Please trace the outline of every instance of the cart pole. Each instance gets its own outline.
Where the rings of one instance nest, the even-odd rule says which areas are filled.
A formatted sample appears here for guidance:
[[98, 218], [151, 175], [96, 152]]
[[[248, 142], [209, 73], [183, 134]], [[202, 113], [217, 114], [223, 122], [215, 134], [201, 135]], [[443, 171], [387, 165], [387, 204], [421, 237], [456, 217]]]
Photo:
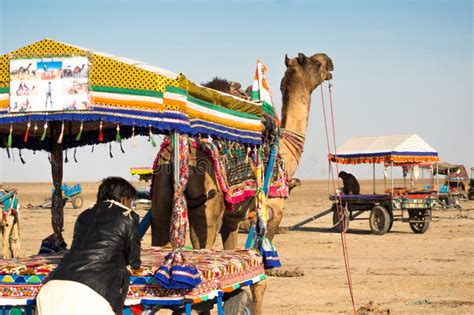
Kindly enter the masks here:
[[391, 163], [391, 193], [393, 196], [394, 190], [393, 192], [394, 187], [393, 172], [393, 160]]
[[438, 163], [436, 163], [436, 187], [439, 192], [439, 180], [438, 175], [439, 177], [439, 172]]
[[175, 193], [178, 189], [179, 181], [180, 167], [180, 163], [179, 158], [180, 160], [179, 143], [179, 132], [177, 131], [173, 131], [172, 135], [173, 143], [173, 168], [174, 188]]
[[375, 185], [375, 162], [373, 162], [373, 192], [374, 196], [376, 192]]
[[57, 140], [61, 132], [61, 122], [57, 121], [53, 121], [51, 124], [51, 167], [54, 190], [52, 197], [51, 211], [52, 219], [52, 227], [55, 234], [59, 236], [61, 240], [63, 240], [62, 233], [64, 225], [63, 199], [61, 185], [62, 187], [63, 171], [63, 152], [62, 143], [57, 143]]

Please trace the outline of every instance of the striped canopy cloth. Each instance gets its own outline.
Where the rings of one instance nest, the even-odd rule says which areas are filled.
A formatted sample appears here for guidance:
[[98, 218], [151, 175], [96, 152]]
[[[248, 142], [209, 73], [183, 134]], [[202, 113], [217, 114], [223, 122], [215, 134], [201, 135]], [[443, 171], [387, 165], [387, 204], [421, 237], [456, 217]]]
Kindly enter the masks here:
[[337, 156], [334, 152], [329, 155], [329, 160], [342, 164], [382, 163], [387, 164], [408, 164], [433, 163], [439, 161], [438, 154], [432, 147], [416, 134], [408, 134], [406, 135], [378, 136], [351, 138], [337, 148]]
[[[49, 150], [51, 146], [51, 129], [45, 125], [54, 121], [62, 124], [64, 132], [62, 143], [63, 149], [101, 142], [108, 142], [139, 135], [148, 135], [152, 133], [167, 133], [172, 130], [193, 135], [200, 134], [214, 136], [246, 144], [261, 144], [262, 123], [262, 104], [240, 99], [227, 94], [212, 90], [189, 81], [183, 74], [178, 74], [137, 61], [58, 42], [50, 39], [45, 39], [0, 56], [0, 147], [6, 147], [10, 142], [12, 147], [40, 150]], [[88, 88], [91, 102], [89, 108], [85, 110], [42, 111], [10, 112], [10, 69], [10, 60], [15, 59], [67, 57], [83, 56], [89, 59]], [[99, 128], [102, 132], [98, 138]], [[29, 137], [24, 136], [28, 131]], [[40, 140], [42, 134], [46, 135]]]

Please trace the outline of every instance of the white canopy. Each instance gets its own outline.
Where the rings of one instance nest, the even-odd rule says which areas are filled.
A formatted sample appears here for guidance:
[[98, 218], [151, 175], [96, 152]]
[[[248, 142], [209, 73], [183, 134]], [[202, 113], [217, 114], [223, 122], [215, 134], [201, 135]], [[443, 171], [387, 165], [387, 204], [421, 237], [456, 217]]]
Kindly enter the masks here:
[[406, 135], [379, 136], [351, 138], [337, 148], [337, 155], [333, 152], [329, 157], [330, 160], [343, 164], [378, 163], [411, 164], [438, 162], [438, 152], [416, 134], [408, 134]]

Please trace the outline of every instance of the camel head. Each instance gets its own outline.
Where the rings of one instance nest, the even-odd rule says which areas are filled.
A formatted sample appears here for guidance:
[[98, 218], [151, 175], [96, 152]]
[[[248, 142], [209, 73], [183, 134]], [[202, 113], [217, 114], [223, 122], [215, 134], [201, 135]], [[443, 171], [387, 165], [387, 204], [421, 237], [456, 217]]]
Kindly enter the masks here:
[[284, 76], [281, 82], [281, 86], [280, 88], [283, 94], [284, 94], [296, 88], [305, 88], [309, 94], [326, 80], [332, 79], [332, 74], [330, 73], [334, 68], [332, 61], [325, 53], [317, 53], [310, 57], [308, 57], [301, 53], [300, 52], [296, 58], [289, 58], [285, 54], [285, 64], [287, 68]]

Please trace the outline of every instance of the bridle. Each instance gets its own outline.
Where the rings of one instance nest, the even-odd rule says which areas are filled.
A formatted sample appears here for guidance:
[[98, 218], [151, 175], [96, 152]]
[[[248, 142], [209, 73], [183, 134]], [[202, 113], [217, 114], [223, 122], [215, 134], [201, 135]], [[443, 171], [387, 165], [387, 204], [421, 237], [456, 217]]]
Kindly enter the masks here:
[[303, 153], [305, 140], [305, 136], [301, 134], [288, 130], [289, 129], [280, 128], [279, 133], [280, 137], [287, 140], [290, 145], [288, 145], [288, 148], [291, 153], [295, 159], [299, 159]]

